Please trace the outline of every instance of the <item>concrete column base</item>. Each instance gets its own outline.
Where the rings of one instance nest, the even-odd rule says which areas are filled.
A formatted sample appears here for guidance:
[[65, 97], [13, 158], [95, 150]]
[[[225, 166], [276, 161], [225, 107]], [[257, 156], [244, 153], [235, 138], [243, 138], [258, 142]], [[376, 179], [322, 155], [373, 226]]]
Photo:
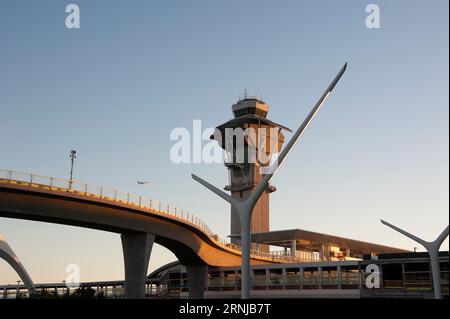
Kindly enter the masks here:
[[188, 279], [189, 299], [204, 299], [204, 293], [207, 276], [207, 265], [186, 265]]
[[121, 237], [124, 259], [125, 273], [125, 298], [132, 299], [141, 299], [145, 298], [145, 287], [148, 268], [152, 247], [155, 237], [156, 236], [146, 233], [134, 232], [136, 233], [130, 233], [122, 234]]

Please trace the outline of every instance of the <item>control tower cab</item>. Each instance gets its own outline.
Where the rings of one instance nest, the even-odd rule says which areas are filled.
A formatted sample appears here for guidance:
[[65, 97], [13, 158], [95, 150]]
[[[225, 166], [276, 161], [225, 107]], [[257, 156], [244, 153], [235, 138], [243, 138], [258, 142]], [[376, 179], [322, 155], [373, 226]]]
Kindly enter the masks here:
[[[261, 181], [265, 171], [270, 165], [270, 158], [281, 150], [284, 140], [283, 129], [291, 131], [282, 125], [270, 121], [267, 117], [269, 105], [258, 98], [245, 98], [232, 105], [233, 119], [216, 127], [216, 134], [211, 137], [218, 141], [221, 147], [226, 151], [227, 157], [225, 164], [229, 172], [229, 185], [225, 185], [225, 190], [230, 191], [232, 197], [246, 199]], [[253, 210], [251, 228], [252, 233], [269, 232], [269, 194], [277, 189], [271, 184], [260, 197]], [[240, 221], [235, 209], [231, 206], [231, 234], [232, 242], [239, 244], [239, 240], [233, 237], [240, 234]], [[258, 250], [268, 251], [268, 245], [253, 244], [253, 249]]]

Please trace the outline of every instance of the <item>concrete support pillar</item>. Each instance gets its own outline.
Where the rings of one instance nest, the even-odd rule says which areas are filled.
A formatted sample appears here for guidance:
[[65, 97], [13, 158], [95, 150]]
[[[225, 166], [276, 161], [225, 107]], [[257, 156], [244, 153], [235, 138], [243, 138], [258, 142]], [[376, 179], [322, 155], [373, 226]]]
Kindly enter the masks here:
[[350, 257], [351, 256], [351, 252], [350, 249], [347, 248], [346, 251], [345, 255], [346, 257]]
[[405, 267], [405, 263], [403, 262], [401, 263], [402, 273], [402, 285], [405, 289], [406, 287], [406, 282]]
[[362, 268], [361, 270], [361, 265], [358, 265], [358, 285], [360, 292], [363, 288], [362, 286], [363, 280], [363, 276], [364, 276]]
[[341, 290], [342, 288], [342, 270], [341, 266], [337, 266], [337, 275], [338, 285], [338, 289]]
[[220, 288], [221, 286], [220, 290], [222, 291], [225, 283], [224, 271], [220, 271]]
[[297, 254], [296, 253], [297, 249], [296, 244], [296, 240], [292, 240], [291, 247], [291, 255], [292, 257], [296, 257]]
[[322, 289], [323, 275], [323, 271], [322, 267], [318, 267], [318, 289]]
[[[435, 299], [442, 299], [442, 290], [441, 277], [441, 273], [439, 259], [439, 247], [435, 249], [437, 250], [429, 250], [432, 275], [433, 283], [433, 289], [435, 297]], [[448, 229], [447, 227], [447, 231], [448, 233]]]
[[207, 275], [207, 265], [203, 264], [204, 265], [190, 265], [186, 266], [188, 279], [189, 299], [204, 299], [204, 294], [205, 286]]
[[321, 244], [319, 251], [320, 261], [324, 261], [325, 259], [325, 245], [323, 244]]
[[379, 266], [379, 272], [380, 284], [380, 288], [383, 289], [384, 289], [384, 279], [383, 268], [383, 264], [381, 263], [377, 266]]
[[304, 278], [304, 268], [300, 268], [299, 278], [300, 288], [302, 290], [303, 290]]
[[146, 233], [137, 232], [133, 233], [126, 233], [121, 235], [122, 245], [124, 258], [125, 274], [125, 298], [134, 299], [143, 299], [145, 296], [145, 287], [149, 261], [152, 247], [155, 237], [156, 236]]

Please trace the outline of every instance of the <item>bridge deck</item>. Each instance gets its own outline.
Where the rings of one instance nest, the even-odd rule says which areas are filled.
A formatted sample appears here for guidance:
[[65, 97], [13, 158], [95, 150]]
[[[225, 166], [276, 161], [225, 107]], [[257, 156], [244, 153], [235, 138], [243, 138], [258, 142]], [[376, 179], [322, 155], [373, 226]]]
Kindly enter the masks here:
[[[46, 221], [123, 233], [131, 231], [145, 231], [153, 233], [158, 237], [156, 241], [183, 257], [186, 253], [181, 252], [179, 246], [193, 250], [197, 256], [209, 265], [236, 265], [240, 263], [240, 246], [227, 242], [212, 232], [204, 222], [190, 213], [169, 204], [148, 198], [118, 191], [118, 190], [79, 182], [19, 172], [0, 170], [0, 216], [14, 218]], [[273, 263], [300, 262], [299, 258], [283, 255], [252, 251], [251, 256], [253, 263]]]

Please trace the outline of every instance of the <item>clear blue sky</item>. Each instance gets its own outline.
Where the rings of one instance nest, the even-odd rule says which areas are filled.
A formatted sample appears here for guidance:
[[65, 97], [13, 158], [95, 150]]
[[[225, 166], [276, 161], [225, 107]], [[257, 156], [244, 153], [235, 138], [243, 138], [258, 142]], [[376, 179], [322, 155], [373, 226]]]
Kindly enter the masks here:
[[[71, 1], [34, 1], [0, 0], [0, 168], [32, 172], [55, 177], [68, 177], [70, 148], [78, 151], [74, 178], [94, 184], [105, 185], [167, 201], [196, 213], [223, 237], [229, 234], [229, 206], [189, 178], [191, 171], [222, 187], [227, 181], [227, 171], [221, 164], [172, 164], [169, 158], [171, 130], [176, 127], [191, 128], [193, 119], [200, 119], [206, 128], [231, 119], [231, 106], [244, 91], [262, 96], [271, 106], [269, 118], [289, 127], [296, 128], [344, 62], [349, 62], [347, 73], [273, 181], [279, 190], [271, 196], [271, 230], [301, 228], [410, 249], [416, 244], [380, 224], [379, 219], [383, 218], [427, 239], [433, 239], [449, 222], [449, 147], [448, 1], [201, 1], [75, 1], [81, 8], [81, 29], [71, 31], [65, 27], [65, 8]], [[63, 281], [65, 265], [74, 263], [81, 266], [81, 280], [107, 280], [124, 278], [120, 235], [66, 226], [0, 218], [0, 230], [23, 261], [35, 282]], [[365, 6], [373, 2], [381, 8], [381, 29], [365, 28]], [[157, 246], [152, 256], [150, 270], [175, 258], [167, 250]], [[17, 277], [4, 261], [0, 261], [0, 283], [14, 283]], [[149, 179], [151, 185], [137, 186], [136, 179]]]

